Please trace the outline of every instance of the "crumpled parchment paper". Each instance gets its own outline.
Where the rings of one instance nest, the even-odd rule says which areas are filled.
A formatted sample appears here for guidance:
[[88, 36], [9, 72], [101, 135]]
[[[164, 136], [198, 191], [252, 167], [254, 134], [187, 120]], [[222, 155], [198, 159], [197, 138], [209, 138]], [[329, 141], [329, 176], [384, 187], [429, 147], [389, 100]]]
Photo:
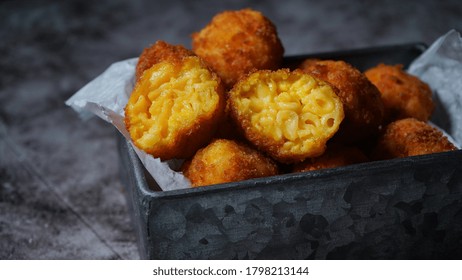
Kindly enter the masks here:
[[[124, 109], [134, 85], [134, 76], [137, 58], [133, 58], [112, 64], [106, 71], [86, 85], [65, 102], [67, 105], [72, 107], [76, 111], [82, 114], [82, 118], [88, 118], [88, 112], [92, 113], [115, 126], [122, 134], [131, 143], [130, 137], [124, 123]], [[162, 190], [171, 190], [187, 188], [191, 187], [190, 181], [179, 172], [173, 171], [178, 168], [179, 162], [175, 160], [162, 162], [159, 158], [155, 158], [131, 144], [144, 166], [156, 181]]]
[[[452, 141], [456, 143], [462, 143], [462, 42], [459, 32], [452, 30], [438, 39], [433, 45], [411, 64], [408, 70], [411, 74], [418, 76], [430, 85], [434, 92], [434, 98], [437, 103], [437, 108], [431, 121], [447, 132], [453, 137]], [[108, 69], [77, 92], [65, 102], [84, 118], [88, 118], [90, 112], [96, 115], [115, 126], [130, 143], [132, 143], [124, 123], [124, 109], [134, 85], [134, 76], [137, 58], [133, 58], [112, 64]], [[179, 161], [173, 160], [164, 162], [138, 149], [132, 144], [142, 163], [158, 184], [163, 191], [187, 188], [191, 187], [189, 180], [179, 172], [173, 171], [178, 169]]]
[[436, 104], [436, 108], [431, 120], [432, 122], [452, 136], [453, 141], [459, 148], [462, 141], [462, 39], [460, 33], [455, 30], [451, 30], [443, 36], [436, 40], [423, 54], [413, 61], [408, 70], [408, 72], [418, 77], [430, 85], [434, 93], [433, 98]]

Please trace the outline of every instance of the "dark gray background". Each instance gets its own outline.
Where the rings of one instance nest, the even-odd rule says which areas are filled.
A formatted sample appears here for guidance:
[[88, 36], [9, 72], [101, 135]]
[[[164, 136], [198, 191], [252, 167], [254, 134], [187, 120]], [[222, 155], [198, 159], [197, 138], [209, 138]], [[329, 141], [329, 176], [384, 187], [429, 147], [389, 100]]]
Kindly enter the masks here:
[[220, 10], [250, 7], [259, 10], [272, 20], [277, 27], [287, 55], [416, 42], [430, 43], [452, 28], [462, 30], [462, 5], [459, 0], [441, 1], [289, 1], [141, 1], [75, 1], [1, 1], [0, 7], [0, 259], [135, 259], [139, 257], [121, 183], [119, 179], [115, 132], [111, 126], [96, 118], [84, 122], [69, 108], [64, 105], [66, 99], [109, 66], [113, 62], [139, 55], [142, 49], [159, 39], [190, 47], [190, 34], [199, 30]]

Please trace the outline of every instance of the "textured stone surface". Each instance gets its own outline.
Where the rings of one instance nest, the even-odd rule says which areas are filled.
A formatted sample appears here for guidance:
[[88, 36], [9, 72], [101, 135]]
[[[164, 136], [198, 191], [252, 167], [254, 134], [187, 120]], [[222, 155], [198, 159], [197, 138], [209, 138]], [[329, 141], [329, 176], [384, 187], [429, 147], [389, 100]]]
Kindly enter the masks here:
[[[81, 1], [1, 1], [0, 6], [0, 114], [0, 259], [130, 259], [139, 257], [118, 171], [115, 132], [109, 125], [95, 118], [84, 122], [69, 108], [64, 105], [64, 101], [113, 62], [138, 55], [143, 48], [159, 39], [190, 47], [190, 34], [202, 28], [214, 14], [221, 10], [251, 7], [262, 11], [276, 24], [287, 54], [297, 54], [420, 41], [429, 44], [451, 28], [462, 29], [462, 6], [457, 0], [443, 1], [384, 1], [381, 6], [373, 1], [257, 1], [250, 3], [246, 1]], [[257, 200], [258, 210], [250, 208], [241, 213], [243, 219], [224, 220], [222, 226], [232, 228], [235, 222], [252, 223], [262, 222], [258, 211], [266, 211], [265, 202]], [[297, 218], [284, 211], [281, 203], [275, 213], [289, 226]], [[307, 226], [315, 223], [320, 231], [327, 226], [322, 218], [307, 216], [302, 219]], [[255, 253], [266, 241], [265, 226], [263, 231], [255, 233]], [[204, 243], [220, 242], [218, 234], [204, 240], [192, 232], [190, 237]], [[282, 237], [291, 233], [291, 227], [281, 226], [278, 230]], [[345, 217], [333, 224], [340, 228], [352, 222]], [[191, 215], [206, 211], [198, 205], [190, 208]], [[236, 232], [231, 238], [238, 241], [245, 232]], [[180, 230], [173, 233], [172, 238], [182, 236]], [[182, 230], [189, 230], [191, 219]], [[231, 215], [234, 207], [224, 209]], [[205, 214], [205, 219], [213, 219]]]

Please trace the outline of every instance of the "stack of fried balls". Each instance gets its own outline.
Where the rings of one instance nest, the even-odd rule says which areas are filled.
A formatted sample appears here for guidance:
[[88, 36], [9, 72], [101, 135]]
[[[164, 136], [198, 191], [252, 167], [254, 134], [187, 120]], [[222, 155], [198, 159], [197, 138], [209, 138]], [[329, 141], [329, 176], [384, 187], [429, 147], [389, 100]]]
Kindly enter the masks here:
[[135, 75], [136, 83], [125, 109], [125, 123], [134, 144], [147, 153], [162, 160], [185, 159], [181, 171], [190, 180], [193, 187], [203, 186], [269, 176], [290, 172], [303, 172], [364, 162], [455, 150], [455, 146], [438, 130], [427, 123], [434, 109], [431, 89], [423, 81], [406, 73], [400, 65], [379, 65], [363, 73], [344, 61], [309, 59], [300, 62], [297, 67], [285, 68], [283, 60], [284, 49], [274, 24], [260, 12], [248, 9], [227, 11], [215, 15], [207, 26], [192, 36], [192, 50], [160, 41], [145, 49], [139, 57]]

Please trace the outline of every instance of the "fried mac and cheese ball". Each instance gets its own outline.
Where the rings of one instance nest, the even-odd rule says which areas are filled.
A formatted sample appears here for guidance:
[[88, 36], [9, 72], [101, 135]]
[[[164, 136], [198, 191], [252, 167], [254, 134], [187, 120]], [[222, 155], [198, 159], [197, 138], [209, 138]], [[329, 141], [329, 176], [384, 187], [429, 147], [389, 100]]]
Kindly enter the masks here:
[[257, 151], [244, 144], [232, 140], [220, 139], [216, 139], [207, 146], [199, 150], [190, 161], [185, 162], [182, 168], [182, 172], [191, 182], [194, 187], [223, 183], [239, 181], [254, 178], [272, 176], [278, 174], [278, 166], [269, 158]]
[[318, 157], [314, 158], [310, 158], [303, 162], [295, 165], [293, 169], [294, 172], [300, 172], [311, 171], [328, 168], [332, 168], [354, 164], [359, 163], [367, 162], [368, 160], [367, 156], [357, 147], [351, 146], [336, 145], [334, 146], [329, 146], [324, 154]]
[[283, 163], [293, 163], [302, 161], [307, 158], [319, 156], [324, 152], [326, 143], [336, 132], [344, 117], [343, 106], [334, 89], [326, 83], [298, 70], [292, 72], [287, 69], [281, 69], [276, 71], [260, 70], [252, 73], [238, 82], [230, 92], [228, 104], [231, 115], [247, 139], [259, 149], [265, 152], [274, 159]]
[[192, 156], [196, 151], [210, 140], [224, 114], [225, 101], [224, 90], [219, 77], [207, 68], [205, 64], [199, 57], [190, 56], [177, 61], [164, 61], [156, 64], [144, 72], [134, 89], [125, 108], [125, 120], [126, 126], [135, 145], [146, 152], [163, 160], [175, 158], [186, 158]]
[[284, 50], [276, 29], [272, 22], [259, 12], [249, 9], [234, 11], [225, 11], [214, 16], [210, 23], [199, 32], [192, 34], [192, 44], [193, 50], [196, 54], [204, 59], [218, 74], [229, 89], [242, 75], [249, 73], [252, 69], [277, 69], [281, 65]]
[[420, 121], [414, 118], [408, 118], [404, 119], [398, 120], [387, 125], [383, 134], [379, 140], [373, 155], [375, 159], [385, 159], [398, 158], [448, 151], [456, 150], [456, 148], [447, 138], [443, 133], [436, 128], [422, 121]]
[[143, 72], [153, 66], [153, 65], [166, 60], [173, 61], [177, 61], [182, 59], [187, 56], [193, 56], [194, 53], [180, 45], [172, 45], [163, 41], [159, 40], [154, 44], [147, 48], [145, 48], [139, 57], [136, 67], [135, 77], [137, 82], [141, 77]]
[[303, 71], [329, 83], [338, 89], [337, 94], [343, 103], [345, 112], [345, 119], [338, 133], [343, 142], [350, 143], [354, 143], [368, 138], [377, 134], [380, 126], [383, 120], [384, 110], [379, 90], [366, 78], [366, 76], [353, 66], [343, 61], [307, 59], [298, 67]]
[[432, 92], [429, 86], [418, 78], [405, 72], [402, 68], [402, 65], [391, 65], [379, 64], [379, 65], [366, 71], [365, 74], [370, 81], [379, 89], [385, 109], [385, 114], [387, 122], [410, 117], [423, 121], [428, 121], [434, 109], [434, 104], [432, 98]]

